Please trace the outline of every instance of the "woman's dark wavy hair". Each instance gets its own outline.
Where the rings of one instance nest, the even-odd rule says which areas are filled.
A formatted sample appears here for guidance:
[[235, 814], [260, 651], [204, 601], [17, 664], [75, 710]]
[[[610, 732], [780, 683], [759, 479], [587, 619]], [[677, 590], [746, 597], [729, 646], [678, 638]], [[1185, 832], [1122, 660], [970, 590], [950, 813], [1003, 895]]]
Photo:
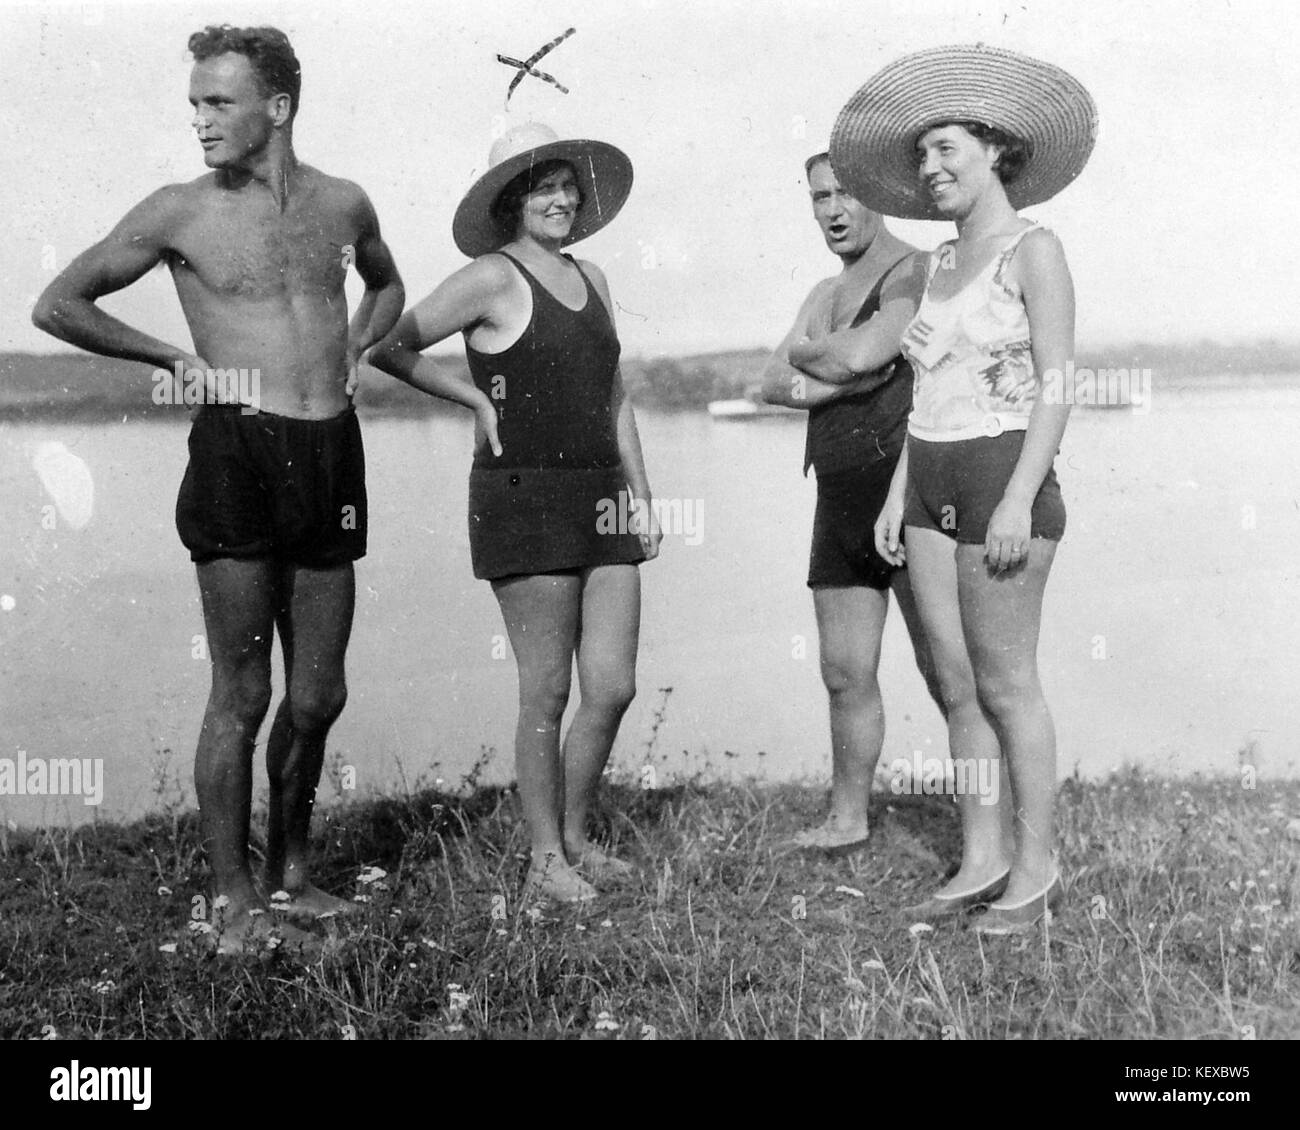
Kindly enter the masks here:
[[248, 58], [264, 97], [285, 93], [290, 97], [290, 121], [297, 113], [302, 79], [300, 65], [286, 34], [271, 26], [239, 28], [228, 25], [210, 25], [202, 31], [191, 34], [187, 47], [197, 62], [227, 53], [237, 53]]
[[[491, 216], [501, 236], [508, 242], [516, 237], [524, 200], [542, 180], [562, 168], [572, 168], [572, 163], [563, 159], [552, 159], [535, 164], [512, 178], [498, 194], [490, 210]], [[582, 208], [584, 202], [579, 189], [578, 211]]]
[[923, 132], [946, 126], [959, 126], [984, 144], [1000, 146], [1001, 152], [993, 168], [1004, 186], [1012, 184], [1018, 177], [1032, 155], [1032, 143], [1013, 134], [977, 121], [963, 120], [951, 120], [934, 123]]

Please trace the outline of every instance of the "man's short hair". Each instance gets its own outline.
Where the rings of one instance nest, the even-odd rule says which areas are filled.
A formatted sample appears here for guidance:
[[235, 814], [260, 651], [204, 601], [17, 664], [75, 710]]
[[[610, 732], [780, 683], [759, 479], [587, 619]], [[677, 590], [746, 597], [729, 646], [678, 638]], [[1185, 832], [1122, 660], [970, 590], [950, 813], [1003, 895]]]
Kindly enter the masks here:
[[810, 176], [813, 168], [820, 163], [825, 162], [829, 164], [830, 159], [828, 150], [813, 155], [806, 160], [804, 164], [806, 178]]
[[249, 60], [263, 95], [268, 98], [284, 92], [290, 99], [290, 121], [296, 114], [300, 98], [301, 80], [300, 64], [285, 33], [271, 26], [239, 28], [228, 25], [210, 25], [202, 31], [191, 34], [187, 47], [197, 63], [227, 53], [241, 54]]

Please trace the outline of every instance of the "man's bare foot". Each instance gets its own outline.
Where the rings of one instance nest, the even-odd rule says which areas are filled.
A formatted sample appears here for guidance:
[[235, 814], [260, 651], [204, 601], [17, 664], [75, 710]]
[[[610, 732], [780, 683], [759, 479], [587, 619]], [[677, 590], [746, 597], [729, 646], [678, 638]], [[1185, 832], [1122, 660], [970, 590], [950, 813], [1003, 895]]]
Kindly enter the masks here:
[[539, 897], [553, 899], [560, 902], [577, 903], [596, 899], [598, 892], [574, 870], [562, 853], [552, 851], [543, 853], [540, 860], [535, 857], [529, 871], [525, 886], [525, 897]]
[[577, 844], [566, 843], [566, 854], [574, 866], [597, 878], [623, 879], [630, 878], [635, 872], [633, 865], [605, 852], [603, 848], [594, 842], [589, 840]]
[[843, 854], [865, 846], [869, 837], [869, 828], [865, 818], [859, 823], [841, 822], [836, 814], [832, 813], [822, 825], [801, 831], [792, 836], [792, 842], [796, 847], [807, 850], [818, 850], [833, 854]]
[[358, 904], [332, 895], [308, 883], [298, 888], [286, 891], [290, 896], [288, 900], [276, 899], [273, 894], [271, 899], [273, 912], [296, 922], [313, 923], [323, 918], [353, 916], [361, 911]]

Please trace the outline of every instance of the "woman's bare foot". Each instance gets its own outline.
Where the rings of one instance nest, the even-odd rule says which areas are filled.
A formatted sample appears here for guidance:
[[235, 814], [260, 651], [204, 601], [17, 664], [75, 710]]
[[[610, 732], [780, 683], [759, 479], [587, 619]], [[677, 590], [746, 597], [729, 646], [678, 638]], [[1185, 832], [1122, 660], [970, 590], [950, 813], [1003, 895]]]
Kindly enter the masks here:
[[535, 856], [529, 870], [525, 886], [525, 897], [541, 897], [563, 902], [575, 903], [593, 900], [599, 893], [574, 870], [562, 853], [548, 850], [539, 858]]
[[360, 909], [358, 904], [329, 894], [309, 882], [295, 889], [286, 890], [290, 897], [287, 901], [273, 899], [273, 907], [276, 912], [294, 921], [313, 923], [323, 918], [356, 915]]
[[831, 853], [839, 853], [851, 851], [866, 844], [869, 837], [868, 823], [865, 817], [859, 822], [841, 821], [837, 813], [832, 812], [821, 826], [803, 830], [795, 834], [792, 841], [796, 847], [808, 850], [819, 850]]
[[622, 879], [630, 878], [635, 872], [633, 865], [607, 853], [604, 849], [593, 841], [588, 840], [577, 844], [566, 843], [566, 854], [574, 866], [597, 878]]
[[236, 907], [214, 908], [214, 920], [207, 929], [194, 931], [200, 943], [210, 945], [217, 955], [244, 957], [266, 955], [277, 951], [310, 959], [319, 956], [322, 945], [317, 937], [277, 918], [260, 906]]

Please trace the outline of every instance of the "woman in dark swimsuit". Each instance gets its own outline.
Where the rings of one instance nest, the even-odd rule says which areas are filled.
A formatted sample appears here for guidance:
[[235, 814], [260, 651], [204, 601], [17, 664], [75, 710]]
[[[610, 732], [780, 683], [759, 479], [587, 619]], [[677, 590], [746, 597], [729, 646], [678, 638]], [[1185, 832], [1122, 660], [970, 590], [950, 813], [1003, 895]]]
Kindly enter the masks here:
[[[470, 482], [470, 542], [474, 573], [492, 583], [518, 663], [520, 704], [516, 738], [517, 779], [532, 842], [529, 890], [564, 902], [596, 897], [588, 878], [616, 877], [632, 869], [588, 839], [588, 812], [623, 715], [634, 694], [640, 611], [639, 562], [656, 557], [660, 541], [631, 405], [623, 393], [609, 290], [600, 269], [562, 253], [562, 248], [607, 224], [625, 200], [631, 183], [631, 165], [617, 148], [593, 141], [561, 141], [547, 128], [531, 122], [507, 133], [493, 146], [489, 168], [461, 202], [453, 228], [458, 247], [475, 258], [408, 312], [372, 353], [370, 363], [424, 391], [463, 404], [475, 413], [477, 442]], [[464, 334], [472, 383], [443, 374], [419, 352], [458, 331]], [[559, 732], [576, 655], [581, 699], [561, 748]], [[631, 511], [633, 530], [611, 530], [608, 515]]]

